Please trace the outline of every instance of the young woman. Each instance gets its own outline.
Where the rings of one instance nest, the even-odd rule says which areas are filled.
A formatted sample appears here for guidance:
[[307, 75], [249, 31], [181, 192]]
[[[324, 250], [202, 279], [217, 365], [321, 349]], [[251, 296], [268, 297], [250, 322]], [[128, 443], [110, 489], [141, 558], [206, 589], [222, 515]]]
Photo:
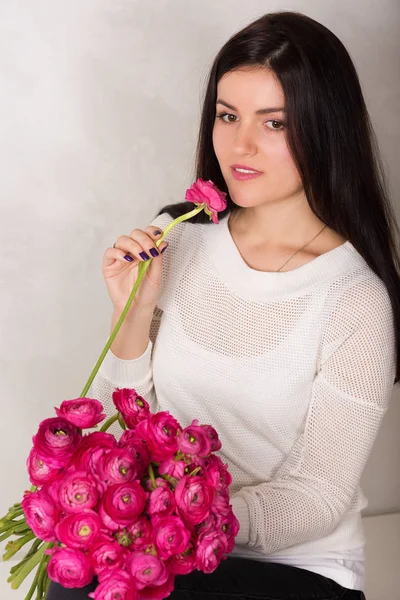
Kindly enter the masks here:
[[[227, 194], [227, 208], [216, 226], [204, 212], [174, 228], [167, 237], [168, 250], [152, 260], [129, 314], [95, 378], [89, 396], [100, 399], [112, 414], [111, 394], [116, 387], [133, 387], [157, 410], [169, 410], [184, 428], [194, 419], [214, 425], [223, 444], [219, 454], [232, 473], [231, 504], [241, 526], [234, 550], [211, 575], [198, 571], [176, 578], [171, 600], [202, 599], [363, 599], [364, 595], [364, 536], [360, 512], [368, 503], [358, 484], [399, 376], [398, 361], [400, 311], [399, 258], [396, 252], [397, 227], [385, 187], [378, 150], [354, 65], [340, 40], [323, 25], [298, 12], [266, 13], [230, 38], [216, 56], [210, 74], [201, 117], [196, 176], [212, 181]], [[191, 209], [192, 203], [184, 202], [163, 207], [149, 228], [123, 235], [104, 254], [103, 272], [114, 309], [112, 329], [120, 316], [136, 278], [138, 261], [147, 259], [159, 233], [173, 219]], [[96, 579], [88, 588], [67, 590], [52, 582], [47, 599], [85, 600], [96, 585]]]

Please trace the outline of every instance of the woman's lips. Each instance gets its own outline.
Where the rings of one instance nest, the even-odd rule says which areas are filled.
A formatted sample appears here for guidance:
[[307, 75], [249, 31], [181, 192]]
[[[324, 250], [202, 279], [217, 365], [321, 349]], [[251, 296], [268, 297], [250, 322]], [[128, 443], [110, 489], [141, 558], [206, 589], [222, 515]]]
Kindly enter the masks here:
[[243, 173], [236, 170], [235, 168], [231, 167], [231, 171], [233, 176], [236, 180], [246, 180], [255, 178], [261, 175], [263, 174], [261, 172], [253, 173]]

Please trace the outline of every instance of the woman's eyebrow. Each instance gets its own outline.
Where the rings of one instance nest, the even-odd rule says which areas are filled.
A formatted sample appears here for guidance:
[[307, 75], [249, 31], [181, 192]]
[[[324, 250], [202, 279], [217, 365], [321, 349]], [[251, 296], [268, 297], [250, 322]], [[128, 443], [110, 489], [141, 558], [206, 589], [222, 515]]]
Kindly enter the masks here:
[[[281, 107], [273, 107], [269, 108], [266, 108], [260, 109], [256, 111], [255, 112], [256, 115], [262, 115], [271, 113], [276, 112], [282, 112], [286, 113], [286, 112], [285, 108]], [[229, 104], [221, 99], [219, 99], [215, 102], [218, 104], [221, 104], [232, 110], [238, 111], [237, 110], [234, 106], [233, 106]]]

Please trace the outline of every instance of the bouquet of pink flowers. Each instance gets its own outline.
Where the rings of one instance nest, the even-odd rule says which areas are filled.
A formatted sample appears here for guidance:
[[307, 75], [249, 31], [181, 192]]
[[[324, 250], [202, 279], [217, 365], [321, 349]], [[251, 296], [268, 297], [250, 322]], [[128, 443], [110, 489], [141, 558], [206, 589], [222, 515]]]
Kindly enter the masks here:
[[[84, 434], [82, 430], [94, 428], [106, 418], [100, 401], [85, 397], [92, 381], [121, 325], [150, 261], [138, 264], [139, 274], [123, 313], [108, 341], [80, 397], [62, 402], [54, 417], [41, 421], [26, 464], [33, 488], [25, 493], [21, 503], [16, 503], [0, 521], [0, 542], [13, 535], [19, 540], [8, 542], [3, 560], [10, 558], [26, 543], [33, 542], [25, 558], [11, 569], [10, 583], [15, 590], [33, 568], [38, 569], [25, 600], [30, 600], [36, 589], [38, 600], [46, 595], [50, 579], [67, 588], [84, 587], [97, 575], [98, 584], [91, 596], [96, 600], [163, 600], [173, 591], [175, 576], [196, 570], [210, 574], [233, 548], [240, 524], [232, 512], [229, 494], [231, 479], [227, 465], [214, 453], [222, 447], [215, 428], [195, 419], [184, 429], [168, 411], [152, 413], [146, 400], [132, 388], [115, 389], [112, 396], [117, 412], [104, 423], [100, 430]], [[203, 209], [218, 223], [217, 212], [226, 208], [225, 193], [218, 190], [212, 182], [199, 179], [187, 192], [185, 198], [195, 203], [197, 208], [169, 224], [157, 246], [173, 226]], [[106, 430], [117, 420], [124, 431], [118, 440]]]

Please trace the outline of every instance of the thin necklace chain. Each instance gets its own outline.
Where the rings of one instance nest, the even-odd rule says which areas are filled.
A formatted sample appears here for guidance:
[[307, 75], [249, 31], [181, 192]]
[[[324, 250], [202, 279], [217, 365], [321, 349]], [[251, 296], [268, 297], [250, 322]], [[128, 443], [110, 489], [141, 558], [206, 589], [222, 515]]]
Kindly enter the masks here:
[[[327, 227], [326, 223], [323, 228], [309, 241], [300, 248], [283, 264], [278, 271], [271, 271], [274, 272], [279, 272], [293, 257], [305, 247], [311, 243], [317, 236], [321, 234], [323, 230]], [[231, 216], [230, 214], [228, 221], [228, 226], [229, 230], [231, 230], [229, 226], [231, 222]]]

